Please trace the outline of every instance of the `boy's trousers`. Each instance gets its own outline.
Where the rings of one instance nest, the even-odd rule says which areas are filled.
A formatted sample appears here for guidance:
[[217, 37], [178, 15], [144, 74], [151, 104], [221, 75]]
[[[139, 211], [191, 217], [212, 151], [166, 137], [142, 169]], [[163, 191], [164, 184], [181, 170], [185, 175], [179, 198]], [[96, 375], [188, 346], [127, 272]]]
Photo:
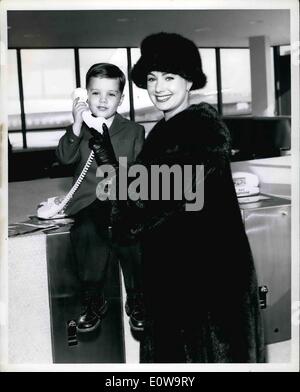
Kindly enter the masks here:
[[74, 217], [75, 222], [71, 228], [70, 235], [77, 273], [83, 293], [102, 294], [105, 283], [109, 261], [112, 257], [112, 253], [115, 253], [120, 262], [125, 284], [126, 291], [128, 295], [141, 291], [141, 257], [140, 248], [138, 244], [127, 246], [112, 246], [109, 229], [110, 203], [96, 200], [92, 204], [78, 212]]

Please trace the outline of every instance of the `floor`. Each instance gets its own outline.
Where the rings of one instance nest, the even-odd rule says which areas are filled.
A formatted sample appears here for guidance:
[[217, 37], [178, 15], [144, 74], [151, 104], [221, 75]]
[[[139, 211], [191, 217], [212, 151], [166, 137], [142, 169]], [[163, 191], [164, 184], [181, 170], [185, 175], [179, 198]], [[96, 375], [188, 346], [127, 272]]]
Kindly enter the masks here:
[[[289, 363], [291, 354], [291, 340], [287, 340], [289, 341], [285, 341], [273, 344], [267, 345], [266, 350], [267, 359], [267, 363]], [[133, 337], [129, 325], [129, 319], [125, 312], [123, 312], [125, 339], [126, 363], [133, 364], [139, 363], [139, 344], [138, 340]], [[124, 282], [122, 282], [123, 306], [125, 301], [126, 295], [124, 291]]]

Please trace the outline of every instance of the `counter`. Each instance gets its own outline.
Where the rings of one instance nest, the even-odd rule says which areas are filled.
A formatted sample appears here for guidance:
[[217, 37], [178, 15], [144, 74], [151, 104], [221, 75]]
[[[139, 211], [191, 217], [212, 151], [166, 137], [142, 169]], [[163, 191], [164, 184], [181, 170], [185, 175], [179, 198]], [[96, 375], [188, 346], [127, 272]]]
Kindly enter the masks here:
[[[67, 324], [77, 315], [79, 303], [77, 296], [78, 284], [71, 263], [72, 257], [69, 240], [69, 226], [67, 225], [53, 231], [10, 238], [8, 242], [9, 256], [8, 284], [9, 290], [9, 359], [11, 363], [44, 363], [125, 362], [124, 345], [124, 326], [122, 320], [122, 301], [120, 273], [117, 260], [112, 260], [107, 294], [112, 305], [110, 315], [103, 325], [103, 329], [100, 335], [89, 338], [85, 342], [79, 340], [72, 346]], [[241, 210], [246, 230], [254, 257], [260, 289], [262, 309], [266, 330], [266, 344], [290, 339], [290, 289], [291, 253], [290, 200], [281, 198], [271, 197], [256, 203], [241, 204]], [[35, 213], [37, 204], [48, 197], [65, 193], [70, 188], [71, 178], [27, 181], [9, 184], [9, 222], [23, 221]]]
[[[10, 237], [8, 241], [8, 304], [9, 308], [8, 319], [8, 359], [11, 364], [91, 363], [125, 363], [123, 312], [120, 271], [117, 259], [112, 254], [109, 264], [108, 275], [106, 281], [105, 294], [109, 304], [109, 310], [102, 323], [100, 330], [92, 333], [77, 335], [72, 327], [72, 322], [76, 320], [80, 312], [79, 284], [74, 266], [69, 234], [70, 224], [63, 224], [60, 228], [47, 231]], [[9, 223], [25, 221], [30, 215], [34, 215], [39, 202], [50, 196], [62, 194], [68, 190], [71, 182], [70, 178], [9, 183]]]

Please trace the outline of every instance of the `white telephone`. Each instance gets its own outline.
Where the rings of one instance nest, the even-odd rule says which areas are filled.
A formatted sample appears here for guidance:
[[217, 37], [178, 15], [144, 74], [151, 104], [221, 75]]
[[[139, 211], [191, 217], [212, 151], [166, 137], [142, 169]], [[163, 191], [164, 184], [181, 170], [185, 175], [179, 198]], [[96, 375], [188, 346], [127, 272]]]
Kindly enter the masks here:
[[[82, 113], [82, 117], [83, 121], [87, 124], [89, 128], [93, 128], [97, 130], [97, 131], [101, 133], [103, 132], [102, 127], [102, 126], [105, 121], [106, 120], [102, 117], [94, 117], [91, 112], [87, 105], [87, 110]], [[79, 97], [79, 102], [85, 102], [86, 104], [88, 97], [87, 90], [84, 88], [76, 88], [73, 93], [72, 96], [73, 100], [74, 100]]]
[[259, 199], [260, 188], [259, 187], [259, 180], [258, 176], [252, 173], [246, 172], [233, 172], [232, 176], [237, 196], [240, 203], [244, 203], [258, 201]]
[[238, 197], [241, 196], [247, 196], [254, 195], [259, 193], [259, 180], [257, 176], [255, 174], [247, 172], [234, 172], [232, 175], [233, 180], [235, 187], [236, 192]]
[[[82, 182], [88, 170], [91, 165], [94, 158], [94, 154], [92, 150], [87, 161], [81, 173], [76, 182], [72, 187], [70, 191], [64, 196], [58, 196], [49, 198], [45, 201], [39, 204], [37, 211], [37, 217], [41, 219], [54, 219], [63, 218], [66, 216], [64, 210], [67, 205], [70, 201], [78, 188]], [[82, 116], [83, 120], [88, 126], [89, 128], [93, 128], [102, 133], [102, 126], [105, 121], [105, 119], [101, 117], [94, 117], [90, 111], [87, 105], [87, 110], [83, 112]], [[82, 88], [78, 88], [73, 91], [72, 97], [74, 101], [78, 96], [80, 102], [87, 102], [87, 93], [86, 89]]]

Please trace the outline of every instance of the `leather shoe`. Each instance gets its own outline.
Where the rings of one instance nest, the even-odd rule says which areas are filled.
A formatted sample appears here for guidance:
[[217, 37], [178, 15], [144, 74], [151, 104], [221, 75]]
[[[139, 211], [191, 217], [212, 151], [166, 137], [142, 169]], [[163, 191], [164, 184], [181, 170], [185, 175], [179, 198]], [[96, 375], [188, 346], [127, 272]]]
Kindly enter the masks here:
[[82, 311], [77, 321], [77, 328], [78, 332], [88, 332], [96, 330], [100, 326], [102, 319], [106, 313], [108, 308], [108, 304], [104, 297], [92, 297], [85, 300]]
[[143, 302], [143, 298], [141, 294], [139, 294], [132, 296], [128, 296], [125, 305], [125, 310], [128, 317], [129, 315], [129, 323], [132, 330], [137, 331], [142, 331], [144, 330], [145, 322], [145, 311]]

